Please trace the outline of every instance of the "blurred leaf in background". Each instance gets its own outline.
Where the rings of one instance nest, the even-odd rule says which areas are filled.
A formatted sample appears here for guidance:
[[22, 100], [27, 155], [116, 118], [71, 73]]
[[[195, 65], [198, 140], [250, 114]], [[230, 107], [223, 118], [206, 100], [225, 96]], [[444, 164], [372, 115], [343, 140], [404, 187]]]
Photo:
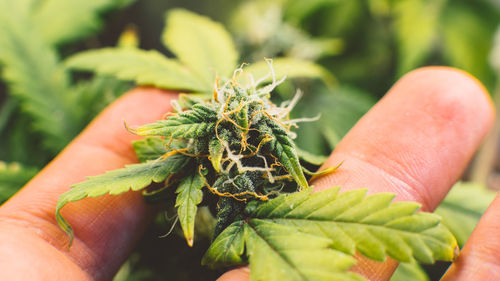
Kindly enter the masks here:
[[38, 25], [39, 32], [48, 44], [56, 46], [72, 42], [76, 40], [85, 38], [100, 30], [103, 26], [102, 14], [110, 10], [124, 8], [136, 0], [88, 0], [84, 1], [52, 0], [45, 0], [40, 3], [33, 15], [34, 20]]
[[446, 0], [406, 0], [402, 1], [398, 1], [394, 8], [396, 36], [399, 50], [398, 63], [398, 77], [413, 69], [417, 66], [423, 64], [429, 55], [433, 51], [438, 34], [438, 29], [439, 19], [445, 4]]
[[488, 55], [492, 45], [492, 35], [500, 22], [500, 11], [495, 5], [488, 1], [437, 0], [403, 0], [396, 3], [394, 9], [395, 13], [395, 26], [397, 31], [399, 58], [398, 71], [399, 76], [419, 66], [427, 64], [446, 64], [463, 69], [477, 77], [491, 89], [494, 84], [494, 74], [488, 63]]
[[313, 36], [300, 28], [299, 25], [302, 19], [321, 7], [335, 1], [329, 0], [300, 1], [296, 0], [272, 1], [259, 0], [257, 1], [245, 1], [235, 12], [231, 18], [229, 26], [234, 35], [238, 46], [242, 51], [243, 60], [248, 61], [258, 61], [265, 57], [274, 57], [282, 55], [288, 57], [311, 60], [315, 60], [322, 57], [339, 54], [342, 50], [343, 46], [342, 41], [337, 38], [324, 37], [320, 36]]
[[[140, 53], [138, 61], [120, 61], [138, 65], [149, 63], [144, 53], [175, 55], [200, 77], [201, 84], [185, 80], [181, 88], [212, 89], [210, 78], [215, 73], [201, 72], [197, 68], [199, 58], [182, 55], [188, 47], [203, 53], [211, 44], [213, 36], [205, 37], [202, 24], [173, 17], [172, 24], [178, 28], [173, 34], [165, 32], [166, 50], [160, 37], [165, 20], [164, 15], [167, 9], [182, 7], [224, 22], [233, 36], [242, 60], [251, 63], [247, 68], [254, 73], [262, 72], [266, 65], [264, 58], [273, 58], [279, 74], [300, 77], [278, 87], [278, 102], [292, 98], [286, 94], [300, 88], [304, 94], [294, 113], [295, 117], [320, 117], [319, 121], [301, 123], [297, 131], [297, 143], [304, 151], [327, 156], [340, 140], [357, 121], [390, 87], [400, 76], [418, 67], [426, 65], [446, 65], [461, 68], [476, 76], [492, 91], [500, 76], [500, 43], [492, 50], [495, 30], [500, 30], [500, 3], [490, 0], [306, 0], [209, 1], [183, 0], [143, 0], [135, 2], [128, 0], [15, 0], [0, 0], [0, 161], [0, 202], [7, 199], [51, 159], [101, 110], [132, 85], [110, 76], [110, 70], [93, 76], [70, 73], [62, 62], [68, 57], [90, 47], [110, 47], [120, 37], [121, 53]], [[159, 227], [156, 223], [140, 243], [135, 253], [118, 276], [116, 280], [164, 280], [167, 275], [173, 280], [213, 280], [220, 273], [197, 267], [204, 251], [203, 245], [193, 251], [179, 246], [182, 239], [171, 237], [158, 241]], [[437, 210], [462, 246], [494, 195], [479, 184], [459, 183]], [[418, 264], [402, 264], [392, 280], [430, 280]], [[237, 54], [227, 52], [228, 56], [203, 63], [208, 67], [220, 62], [224, 68], [233, 69]], [[119, 34], [131, 23], [141, 32], [141, 46], [149, 51], [139, 50], [137, 34], [130, 28], [121, 38]], [[168, 72], [158, 71], [155, 76], [168, 79]], [[189, 31], [190, 37], [182, 36]]]
[[297, 141], [298, 146], [307, 151], [317, 154], [328, 155], [342, 138], [359, 119], [369, 110], [376, 100], [372, 95], [355, 88], [347, 86], [343, 86], [334, 88], [320, 87], [304, 94], [303, 100], [298, 106], [294, 117], [312, 117], [319, 116], [319, 120], [314, 122], [300, 123], [297, 132]]
[[499, 77], [500, 75], [500, 25], [499, 25], [495, 34], [493, 47], [490, 56], [490, 64], [494, 69], [497, 73]]
[[0, 161], [0, 203], [10, 198], [12, 195], [38, 172], [38, 168], [26, 167], [23, 166], [18, 163], [12, 163], [8, 164]]
[[490, 190], [479, 184], [470, 182], [459, 182], [453, 187], [444, 200], [434, 212], [442, 216], [442, 221], [452, 232], [456, 238], [460, 248], [464, 245], [470, 235], [484, 212], [495, 197], [497, 192]]
[[[113, 0], [71, 1], [47, 0], [42, 2], [26, 0], [16, 1], [2, 1], [0, 3], [0, 65], [1, 75], [6, 88], [2, 93], [2, 103], [0, 107], [0, 143], [0, 159], [9, 162], [20, 162], [20, 168], [26, 165], [38, 168], [17, 170], [17, 188], [21, 187], [26, 181], [34, 175], [33, 170], [39, 169], [67, 144], [93, 117], [120, 94], [130, 87], [112, 78], [98, 77], [88, 81], [73, 83], [61, 60], [59, 47], [97, 31], [102, 25], [99, 15], [105, 11], [126, 6], [133, 1]], [[1, 177], [0, 182], [6, 179]]]

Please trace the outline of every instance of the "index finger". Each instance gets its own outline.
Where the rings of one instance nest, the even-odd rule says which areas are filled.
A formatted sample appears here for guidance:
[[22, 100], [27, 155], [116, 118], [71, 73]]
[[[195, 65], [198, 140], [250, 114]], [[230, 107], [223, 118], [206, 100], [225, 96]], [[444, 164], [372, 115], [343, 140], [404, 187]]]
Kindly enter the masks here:
[[[354, 127], [342, 140], [322, 168], [335, 166], [342, 162], [340, 168], [334, 173], [314, 181], [316, 191], [340, 185], [344, 190], [366, 187], [370, 193], [381, 192], [391, 192], [397, 194], [396, 200], [420, 202], [424, 210], [431, 211], [439, 204], [455, 181], [459, 178], [475, 151], [493, 123], [493, 107], [484, 88], [475, 79], [461, 71], [442, 67], [428, 67], [410, 73], [397, 82], [384, 98], [375, 105]], [[396, 262], [389, 260], [385, 263], [379, 263], [360, 257], [354, 270], [372, 280], [388, 280], [396, 266]], [[221, 280], [248, 280], [248, 271], [239, 270], [225, 274]]]

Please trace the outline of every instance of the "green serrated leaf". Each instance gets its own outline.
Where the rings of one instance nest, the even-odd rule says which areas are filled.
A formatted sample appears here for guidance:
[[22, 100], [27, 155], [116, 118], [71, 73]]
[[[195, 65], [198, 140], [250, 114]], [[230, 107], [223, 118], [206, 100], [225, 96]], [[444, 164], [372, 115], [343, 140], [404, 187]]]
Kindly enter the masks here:
[[53, 45], [65, 43], [87, 36], [100, 29], [102, 25], [102, 21], [99, 15], [108, 10], [115, 8], [120, 8], [133, 1], [113, 0], [88, 0], [84, 1], [76, 0], [46, 0], [41, 2], [34, 15], [34, 20], [43, 38], [48, 42]]
[[247, 261], [243, 255], [245, 249], [244, 245], [245, 241], [245, 223], [242, 221], [236, 221], [226, 228], [215, 240], [205, 254], [202, 260], [202, 264], [214, 268], [245, 264]]
[[177, 195], [175, 206], [177, 209], [179, 220], [181, 226], [185, 237], [189, 246], [193, 246], [194, 236], [194, 228], [197, 211], [197, 205], [201, 203], [203, 195], [201, 190], [205, 184], [203, 177], [198, 172], [193, 171], [184, 178], [180, 183], [176, 191]]
[[163, 139], [158, 137], [149, 137], [139, 140], [133, 141], [132, 144], [136, 155], [140, 162], [145, 162], [149, 160], [154, 160], [159, 158], [163, 155], [168, 152], [167, 146], [167, 142]]
[[[275, 223], [296, 227], [298, 230], [312, 234], [328, 237], [335, 242], [338, 233], [344, 232], [342, 240], [342, 248], [334, 248], [340, 244], [332, 242], [333, 248], [343, 251], [350, 249], [345, 253], [353, 253], [352, 249], [355, 248], [364, 255], [375, 260], [384, 261], [387, 254], [400, 261], [410, 262], [415, 259], [421, 262], [432, 263], [437, 259], [452, 260], [455, 254], [456, 241], [449, 231], [439, 223], [439, 219], [436, 215], [427, 213], [416, 213], [415, 202], [401, 202], [389, 204], [394, 195], [383, 193], [364, 197], [366, 190], [362, 189], [344, 192], [338, 195], [338, 188], [328, 190], [319, 192], [297, 204], [287, 204], [289, 200], [286, 195], [282, 195], [259, 207], [251, 213], [262, 219], [270, 219]], [[272, 204], [274, 200], [281, 202], [278, 206]], [[328, 231], [317, 231], [322, 228]]]
[[410, 263], [400, 263], [393, 275], [389, 281], [409, 281], [407, 280], [416, 281], [430, 281], [430, 280], [425, 271], [418, 263], [414, 262]]
[[459, 246], [463, 246], [479, 221], [482, 215], [493, 200], [497, 193], [482, 186], [471, 182], [458, 182], [451, 190], [436, 210], [435, 213], [441, 216], [443, 224], [447, 226], [457, 239]]
[[245, 241], [247, 246], [247, 253], [250, 262], [251, 280], [267, 280], [271, 281], [288, 280], [362, 280], [364, 279], [352, 273], [348, 273], [346, 270], [356, 263], [354, 258], [339, 251], [330, 248], [331, 241], [326, 238], [301, 232], [291, 227], [265, 220], [253, 219], [246, 226], [245, 230], [247, 233]]
[[294, 143], [283, 128], [273, 120], [269, 120], [268, 123], [269, 127], [271, 128], [274, 140], [269, 143], [271, 149], [280, 162], [290, 174], [298, 184], [302, 188], [308, 188], [308, 184], [303, 172], [299, 159], [296, 152]]
[[7, 163], [0, 161], [0, 204], [8, 199], [13, 195], [31, 179], [38, 171], [38, 169], [33, 167], [26, 167], [20, 164], [15, 162]]
[[231, 77], [232, 72], [237, 65], [238, 54], [230, 36], [223, 26], [207, 18], [182, 9], [173, 9], [168, 12], [167, 17], [166, 29], [163, 34], [163, 42], [179, 59], [184, 64], [203, 81], [203, 85], [209, 88], [213, 87], [216, 75], [222, 77]]
[[[276, 80], [279, 80], [285, 77], [290, 78], [319, 78], [324, 80], [327, 84], [332, 85], [336, 83], [335, 77], [327, 70], [321, 66], [310, 61], [303, 60], [292, 58], [277, 58], [272, 60], [272, 65]], [[272, 81], [273, 78], [270, 71], [269, 61], [259, 61], [244, 68], [245, 74], [240, 77], [240, 81], [243, 85], [250, 81], [248, 74], [255, 78], [264, 77], [268, 77], [262, 81], [263, 83]]]
[[212, 86], [204, 85], [199, 79], [194, 76], [192, 72], [175, 60], [167, 58], [158, 52], [153, 50], [147, 51], [129, 48], [105, 48], [101, 49], [83, 52], [71, 57], [66, 61], [66, 65], [71, 68], [80, 70], [93, 71], [100, 74], [111, 75], [123, 80], [133, 80], [139, 85], [150, 85], [166, 89], [174, 89], [192, 91], [210, 91]]
[[80, 200], [87, 197], [97, 197], [105, 194], [116, 195], [123, 193], [130, 190], [136, 191], [145, 188], [153, 182], [162, 182], [170, 175], [179, 172], [188, 163], [189, 157], [179, 154], [175, 154], [163, 160], [158, 160], [150, 161], [145, 163], [128, 165], [124, 168], [107, 172], [101, 175], [89, 177], [87, 181], [78, 183], [72, 186], [72, 189], [61, 195], [57, 203], [56, 210], [56, 218], [59, 225], [64, 231], [70, 235], [71, 241], [73, 237], [73, 232], [68, 222], [60, 215], [60, 210], [68, 203]]
[[180, 93], [178, 98], [177, 100], [181, 108], [190, 108], [193, 106], [198, 103], [203, 103], [211, 98], [211, 95], [207, 93], [190, 93], [188, 94]]
[[415, 213], [419, 206], [413, 202], [401, 202], [391, 203], [394, 194], [382, 193], [366, 196], [366, 188], [339, 193], [340, 187], [311, 194], [311, 188], [297, 193], [281, 195], [269, 201], [249, 206], [246, 211], [251, 217], [243, 221], [235, 222], [219, 235], [209, 249], [203, 260], [204, 264], [214, 267], [229, 266], [234, 262], [241, 264], [248, 257], [250, 264], [251, 280], [365, 280], [347, 270], [355, 263], [353, 255], [357, 251], [372, 259], [382, 261], [388, 255], [399, 261], [434, 263], [436, 259], [451, 260], [455, 257], [456, 241], [449, 231], [435, 220], [436, 216], [428, 213]]
[[22, 109], [32, 118], [32, 127], [43, 135], [42, 141], [45, 147], [53, 153], [57, 152], [73, 138], [80, 128], [72, 110], [74, 105], [71, 97], [65, 94], [68, 88], [68, 77], [59, 64], [59, 59], [55, 49], [44, 41], [36, 29], [30, 14], [32, 7], [31, 1], [0, 1], [0, 62], [3, 66], [2, 76], [11, 94], [20, 100]]
[[145, 125], [135, 129], [131, 129], [131, 131], [138, 135], [145, 136], [160, 136], [178, 138], [193, 138], [202, 137], [215, 132], [215, 124], [217, 120], [217, 113], [207, 105], [197, 104], [189, 110], [182, 112], [177, 115], [171, 116], [166, 120], [161, 120], [154, 123]]
[[233, 223], [217, 237], [203, 258], [203, 264], [216, 268], [238, 264], [242, 264], [247, 260], [244, 255], [249, 257], [251, 274], [250, 280], [365, 280], [359, 276], [345, 271], [355, 263], [354, 258], [339, 251], [330, 248], [330, 240], [325, 238], [301, 232], [291, 227], [274, 223], [266, 220], [253, 219], [247, 222], [239, 221]]

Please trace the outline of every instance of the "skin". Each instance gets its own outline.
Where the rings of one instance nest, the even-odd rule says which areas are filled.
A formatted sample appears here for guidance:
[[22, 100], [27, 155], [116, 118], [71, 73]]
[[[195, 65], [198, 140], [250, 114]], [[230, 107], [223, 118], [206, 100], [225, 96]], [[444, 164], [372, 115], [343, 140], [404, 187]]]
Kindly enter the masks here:
[[[149, 88], [139, 88], [127, 94], [108, 108], [55, 159], [17, 194], [0, 208], [0, 271], [5, 280], [110, 280], [156, 212], [143, 203], [140, 193], [130, 192], [120, 195], [86, 199], [67, 205], [62, 212], [74, 228], [76, 236], [71, 250], [67, 248], [67, 236], [56, 224], [54, 215], [57, 199], [70, 185], [81, 181], [87, 176], [96, 175], [137, 161], [130, 144], [135, 137], [123, 128], [124, 119], [131, 125], [139, 125], [158, 120], [171, 109], [169, 100], [176, 98], [175, 94]], [[432, 67], [414, 71], [402, 78], [388, 93], [344, 138], [323, 167], [333, 166], [343, 161], [342, 166], [334, 173], [314, 181], [315, 191], [339, 185], [345, 190], [367, 186], [371, 193], [385, 191], [398, 193], [396, 200], [410, 200], [420, 202], [426, 211], [434, 210], [460, 175], [494, 122], [494, 110], [485, 90], [474, 78], [462, 72], [448, 68]], [[500, 213], [500, 199], [497, 198], [486, 213], [456, 262], [445, 276], [450, 280], [500, 280], [500, 241], [491, 236], [498, 235], [500, 226], [496, 221]], [[396, 265], [394, 261], [375, 263], [360, 257], [358, 264], [353, 270], [373, 280], [388, 280]], [[244, 267], [225, 273], [219, 280], [248, 280], [250, 270]]]

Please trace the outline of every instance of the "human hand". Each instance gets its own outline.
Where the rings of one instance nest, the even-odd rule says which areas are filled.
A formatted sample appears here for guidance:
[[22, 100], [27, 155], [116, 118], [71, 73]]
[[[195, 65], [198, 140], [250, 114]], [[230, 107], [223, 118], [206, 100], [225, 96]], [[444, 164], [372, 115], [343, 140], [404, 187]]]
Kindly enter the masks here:
[[[437, 207], [454, 183], [459, 179], [467, 164], [492, 125], [494, 118], [494, 110], [485, 90], [474, 78], [462, 72], [444, 67], [430, 67], [414, 71], [401, 79], [356, 125], [342, 140], [322, 168], [334, 166], [341, 162], [341, 167], [335, 172], [313, 182], [315, 192], [335, 186], [341, 186], [343, 190], [367, 187], [371, 193], [384, 192], [397, 193], [396, 201], [415, 201], [421, 203], [423, 211], [432, 211]], [[496, 220], [500, 215], [500, 198], [496, 199], [469, 240], [458, 260], [447, 274], [445, 280], [485, 280], [500, 279], [500, 240], [490, 237], [500, 232], [500, 224]], [[385, 263], [378, 263], [358, 255], [358, 263], [352, 270], [372, 280], [389, 280], [398, 263], [388, 258]], [[245, 281], [249, 279], [249, 271], [247, 266], [231, 271], [222, 276], [218, 281]]]
[[[71, 184], [81, 181], [87, 176], [122, 167], [125, 164], [136, 161], [130, 142], [134, 137], [122, 128], [123, 119], [132, 124], [142, 124], [154, 121], [170, 110], [170, 101], [176, 95], [153, 89], [138, 89], [123, 97], [104, 112], [48, 166], [20, 192], [0, 208], [0, 270], [7, 280], [110, 280], [154, 214], [153, 210], [145, 205], [139, 193], [130, 192], [116, 196], [107, 196], [80, 201], [63, 208], [63, 215], [71, 222], [76, 234], [73, 246], [68, 251], [66, 234], [58, 228], [54, 218], [55, 205], [59, 197]], [[443, 68], [428, 68], [410, 73], [392, 88], [387, 96], [372, 109], [343, 140], [324, 166], [335, 165], [343, 160], [341, 168], [335, 173], [317, 180], [314, 184], [317, 190], [339, 185], [345, 189], [367, 187], [373, 192], [391, 191], [398, 194], [397, 200], [422, 202], [424, 211], [434, 209], [460, 175], [493, 122], [493, 109], [483, 89], [476, 81], [460, 72]], [[387, 280], [396, 266], [395, 262], [377, 263], [360, 258], [355, 270], [373, 279]], [[248, 270], [240, 269], [228, 272], [219, 280], [248, 280]], [[496, 200], [498, 207], [500, 213], [500, 200]], [[456, 275], [465, 271], [455, 270]]]
[[155, 89], [139, 88], [125, 95], [104, 111], [60, 154], [18, 193], [0, 208], [0, 280], [110, 280], [124, 261], [154, 215], [154, 210], [145, 204], [140, 193], [130, 192], [116, 196], [104, 196], [70, 204], [62, 210], [63, 215], [68, 218], [76, 234], [72, 247], [68, 250], [68, 236], [60, 229], [55, 219], [55, 207], [59, 196], [69, 189], [70, 185], [84, 180], [86, 176], [96, 175], [122, 167], [137, 160], [130, 142], [137, 137], [125, 130], [123, 123], [136, 124], [150, 123], [162, 118], [165, 113], [171, 110], [170, 103], [177, 95]]

